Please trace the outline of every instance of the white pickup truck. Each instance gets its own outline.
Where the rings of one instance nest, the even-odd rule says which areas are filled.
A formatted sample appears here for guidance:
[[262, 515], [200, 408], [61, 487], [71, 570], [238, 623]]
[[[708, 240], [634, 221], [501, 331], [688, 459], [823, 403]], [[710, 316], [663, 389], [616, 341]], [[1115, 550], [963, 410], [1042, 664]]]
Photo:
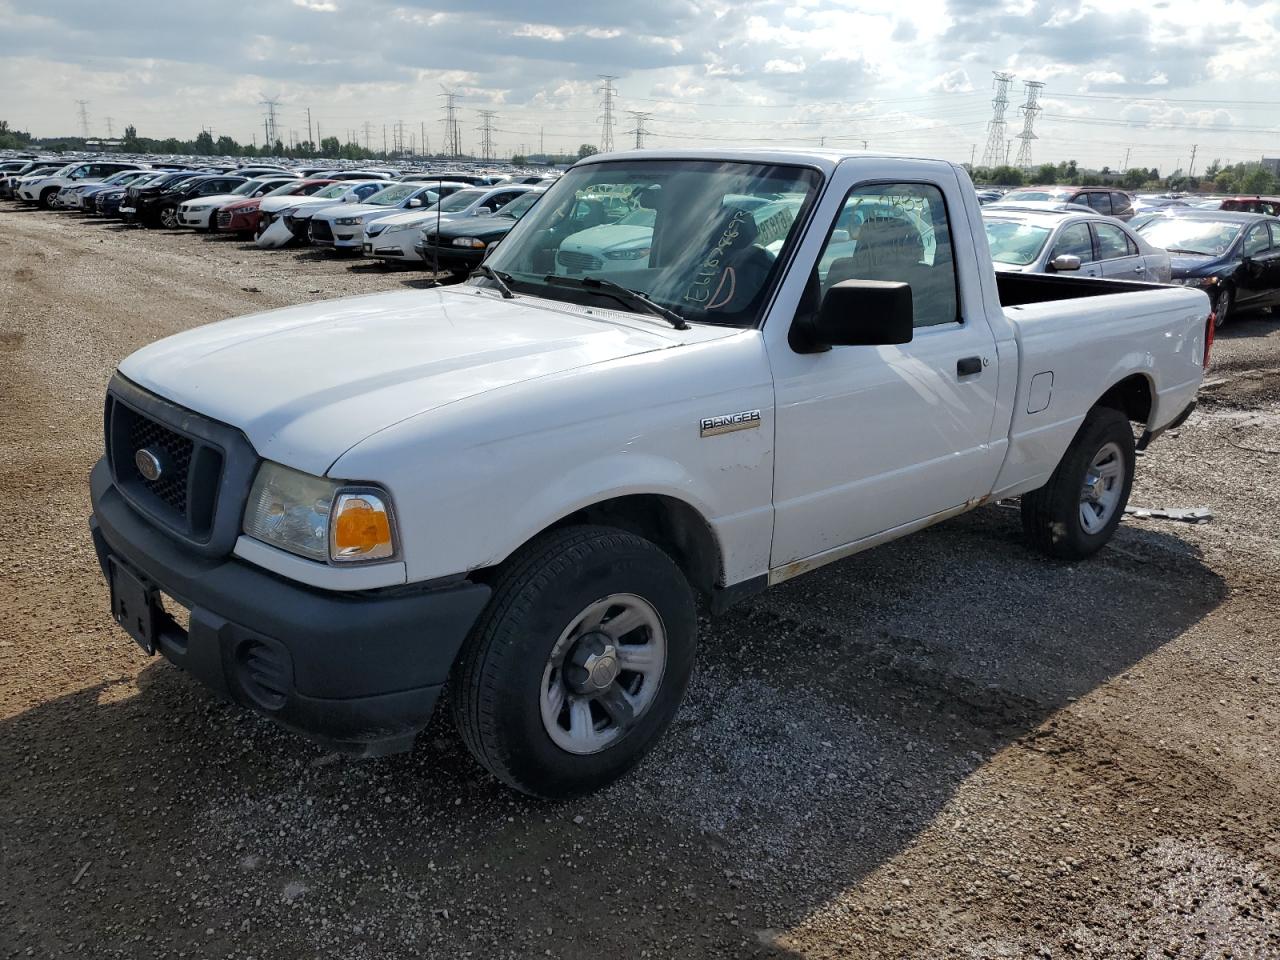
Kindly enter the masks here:
[[[963, 169], [949, 162], [820, 152], [653, 150], [593, 157], [574, 166], [515, 227], [465, 285], [303, 305], [204, 326], [145, 347], [122, 362], [107, 391], [105, 456], [92, 471], [93, 534], [116, 618], [149, 654], [157, 651], [227, 697], [338, 749], [370, 755], [410, 749], [447, 685], [455, 723], [478, 761], [511, 787], [548, 798], [575, 795], [621, 776], [654, 743], [677, 711], [695, 660], [695, 597], [714, 610], [797, 575], [1003, 497], [1019, 497], [1028, 540], [1051, 556], [1078, 561], [1104, 546], [1120, 521], [1134, 474], [1136, 424], [1143, 444], [1190, 414], [1210, 348], [1210, 306], [1203, 292], [1141, 283], [994, 273], [977, 198]], [[557, 275], [559, 244], [582, 228], [573, 217], [605, 198], [610, 216], [653, 210], [652, 242], [642, 260]]]

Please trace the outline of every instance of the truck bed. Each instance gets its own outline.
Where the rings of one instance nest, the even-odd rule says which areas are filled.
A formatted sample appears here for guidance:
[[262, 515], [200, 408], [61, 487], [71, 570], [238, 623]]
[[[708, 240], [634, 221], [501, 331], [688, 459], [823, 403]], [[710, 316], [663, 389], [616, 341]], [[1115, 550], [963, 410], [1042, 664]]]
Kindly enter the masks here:
[[1110, 280], [1091, 277], [1033, 273], [996, 272], [996, 280], [1001, 305], [1007, 307], [1129, 292], [1149, 291], [1164, 285], [1138, 281]]

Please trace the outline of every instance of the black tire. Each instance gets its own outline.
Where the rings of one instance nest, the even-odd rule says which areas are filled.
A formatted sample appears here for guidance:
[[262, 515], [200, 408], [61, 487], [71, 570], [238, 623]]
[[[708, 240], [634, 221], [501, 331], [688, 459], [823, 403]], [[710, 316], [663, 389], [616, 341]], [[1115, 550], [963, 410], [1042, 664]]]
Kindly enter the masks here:
[[39, 197], [39, 206], [47, 210], [52, 209], [52, 199], [59, 193], [59, 188], [55, 187], [50, 187], [43, 190]]
[[176, 229], [180, 226], [177, 220], [177, 206], [173, 204], [166, 204], [157, 211], [157, 221], [160, 226], [166, 229]]
[[1215, 329], [1222, 327], [1228, 319], [1234, 305], [1234, 296], [1231, 288], [1223, 286], [1212, 296], [1211, 302], [1215, 320]]
[[[1110, 540], [1121, 520], [1130, 494], [1134, 475], [1135, 447], [1132, 427], [1124, 413], [1108, 407], [1095, 407], [1087, 415], [1078, 432], [1045, 486], [1021, 496], [1021, 516], [1024, 533], [1031, 544], [1050, 557], [1066, 560], [1081, 560], [1095, 553]], [[1110, 443], [1119, 448], [1124, 474], [1119, 480], [1119, 498], [1105, 524], [1095, 532], [1087, 531], [1081, 516], [1082, 490], [1094, 459]]]
[[[590, 526], [560, 528], [536, 540], [513, 557], [497, 575], [492, 599], [463, 647], [451, 677], [450, 700], [455, 723], [472, 756], [498, 779], [521, 792], [547, 799], [562, 799], [591, 792], [627, 773], [654, 744], [678, 711], [693, 668], [696, 649], [696, 617], [692, 588], [671, 558], [650, 540], [613, 528]], [[543, 675], [556, 643], [575, 618], [594, 603], [618, 593], [634, 594], [651, 604], [660, 617], [666, 636], [666, 664], [652, 701], [620, 738], [595, 753], [572, 753], [555, 744], [544, 724], [540, 707]]]

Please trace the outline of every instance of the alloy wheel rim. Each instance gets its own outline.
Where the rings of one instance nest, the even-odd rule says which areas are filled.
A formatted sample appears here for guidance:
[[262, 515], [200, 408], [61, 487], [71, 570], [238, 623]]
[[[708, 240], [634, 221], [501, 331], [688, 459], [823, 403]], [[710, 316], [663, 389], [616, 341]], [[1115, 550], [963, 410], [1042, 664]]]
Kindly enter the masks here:
[[656, 698], [666, 666], [667, 636], [661, 617], [651, 603], [635, 594], [614, 594], [591, 603], [574, 618], [559, 637], [544, 668], [540, 689], [540, 712], [547, 735], [561, 749], [578, 756], [600, 752], [619, 740], [644, 716]]
[[1117, 443], [1109, 442], [1102, 446], [1093, 458], [1085, 474], [1081, 489], [1079, 511], [1080, 523], [1086, 534], [1096, 534], [1106, 527], [1116, 512], [1123, 491], [1125, 478], [1125, 464], [1122, 450]]

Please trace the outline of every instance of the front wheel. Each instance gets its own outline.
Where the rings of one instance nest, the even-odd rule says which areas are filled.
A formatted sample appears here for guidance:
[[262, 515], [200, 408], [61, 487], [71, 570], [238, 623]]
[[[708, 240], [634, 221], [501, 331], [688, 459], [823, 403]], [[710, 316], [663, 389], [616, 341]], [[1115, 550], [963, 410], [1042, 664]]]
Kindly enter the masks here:
[[1229, 288], [1221, 288], [1212, 296], [1211, 307], [1213, 312], [1215, 329], [1223, 326], [1233, 306], [1233, 294]]
[[178, 211], [176, 206], [171, 204], [167, 204], [160, 209], [158, 214], [160, 225], [167, 229], [175, 229], [179, 226], [178, 217]]
[[53, 201], [59, 192], [59, 188], [55, 187], [51, 187], [42, 191], [39, 197], [39, 205], [46, 210], [51, 209]]
[[1089, 412], [1071, 444], [1045, 486], [1022, 496], [1021, 515], [1024, 532], [1031, 544], [1056, 559], [1079, 560], [1092, 555], [1110, 540], [1122, 518], [1132, 488], [1135, 460], [1133, 431], [1124, 413], [1108, 407], [1096, 407]]
[[465, 645], [451, 680], [450, 698], [455, 722], [471, 754], [499, 780], [525, 793], [551, 800], [588, 793], [624, 775], [652, 747], [677, 712], [694, 665], [696, 622], [692, 590], [679, 568], [663, 550], [644, 538], [612, 528], [585, 526], [554, 530], [517, 554], [499, 574], [491, 601]]

